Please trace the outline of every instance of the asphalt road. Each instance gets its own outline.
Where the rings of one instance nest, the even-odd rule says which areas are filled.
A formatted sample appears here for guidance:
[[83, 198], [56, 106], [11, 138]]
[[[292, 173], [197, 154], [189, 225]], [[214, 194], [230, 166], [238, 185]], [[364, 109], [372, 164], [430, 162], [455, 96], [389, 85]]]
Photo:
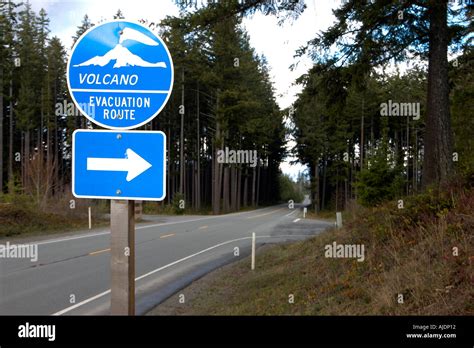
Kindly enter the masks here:
[[[291, 211], [285, 204], [246, 212], [215, 216], [146, 216], [148, 222], [136, 226], [136, 313], [142, 314], [201, 276], [218, 267], [250, 254], [252, 231], [257, 234], [257, 245], [304, 239], [321, 232], [332, 224], [323, 221], [303, 219], [300, 206]], [[38, 260], [7, 258], [0, 259], [0, 315], [59, 315], [108, 314], [110, 301], [110, 230], [99, 230], [94, 232], [37, 241], [38, 247]], [[239, 257], [234, 256], [234, 247], [239, 247]], [[3, 245], [6, 240], [0, 241]]]

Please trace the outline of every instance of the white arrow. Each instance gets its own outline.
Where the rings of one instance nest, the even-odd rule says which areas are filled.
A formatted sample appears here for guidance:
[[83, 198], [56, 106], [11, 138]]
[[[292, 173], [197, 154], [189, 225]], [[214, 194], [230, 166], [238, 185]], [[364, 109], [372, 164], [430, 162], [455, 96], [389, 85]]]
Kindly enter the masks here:
[[152, 165], [140, 156], [130, 149], [126, 149], [126, 158], [123, 159], [119, 158], [87, 158], [87, 170], [96, 171], [124, 171], [128, 172], [125, 180], [130, 181], [144, 172], [149, 169]]

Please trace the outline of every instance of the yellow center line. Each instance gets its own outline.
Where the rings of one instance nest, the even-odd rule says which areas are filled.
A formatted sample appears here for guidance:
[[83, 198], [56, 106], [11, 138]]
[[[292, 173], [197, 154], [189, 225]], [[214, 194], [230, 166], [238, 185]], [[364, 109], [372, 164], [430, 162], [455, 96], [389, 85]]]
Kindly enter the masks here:
[[176, 234], [174, 233], [169, 234], [160, 236], [160, 240], [161, 239], [173, 236]]
[[204, 226], [199, 227], [199, 231], [200, 230], [208, 228], [208, 225], [204, 225]]
[[286, 208], [281, 208], [270, 212], [258, 215], [249, 217], [246, 219], [251, 219], [260, 217], [272, 214], [282, 210]]
[[106, 249], [96, 251], [89, 253], [89, 255], [93, 255], [105, 252], [110, 251], [110, 248]]

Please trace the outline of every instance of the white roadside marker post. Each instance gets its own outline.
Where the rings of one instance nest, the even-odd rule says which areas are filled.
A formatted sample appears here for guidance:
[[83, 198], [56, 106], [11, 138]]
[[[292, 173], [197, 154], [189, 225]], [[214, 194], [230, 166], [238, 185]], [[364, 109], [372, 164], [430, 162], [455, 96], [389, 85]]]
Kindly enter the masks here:
[[254, 231], [252, 234], [252, 248], [251, 265], [251, 270], [254, 270], [255, 268], [255, 259], [256, 235]]
[[337, 228], [342, 228], [342, 213], [340, 212], [336, 212], [336, 224]]
[[91, 211], [91, 207], [88, 207], [88, 216], [89, 230], [91, 229], [92, 225]]
[[303, 213], [303, 218], [305, 218], [307, 212], [307, 208], [305, 207], [304, 206]]

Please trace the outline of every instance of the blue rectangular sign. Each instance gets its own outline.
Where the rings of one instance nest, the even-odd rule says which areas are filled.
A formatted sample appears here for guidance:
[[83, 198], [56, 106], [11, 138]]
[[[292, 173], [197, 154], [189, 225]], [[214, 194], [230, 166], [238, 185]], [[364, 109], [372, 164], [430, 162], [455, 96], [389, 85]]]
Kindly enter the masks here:
[[143, 200], [159, 201], [164, 199], [166, 194], [165, 182], [166, 178], [166, 135], [160, 131], [120, 131], [98, 130], [76, 130], [73, 134], [72, 173], [72, 191], [74, 196], [80, 198]]

